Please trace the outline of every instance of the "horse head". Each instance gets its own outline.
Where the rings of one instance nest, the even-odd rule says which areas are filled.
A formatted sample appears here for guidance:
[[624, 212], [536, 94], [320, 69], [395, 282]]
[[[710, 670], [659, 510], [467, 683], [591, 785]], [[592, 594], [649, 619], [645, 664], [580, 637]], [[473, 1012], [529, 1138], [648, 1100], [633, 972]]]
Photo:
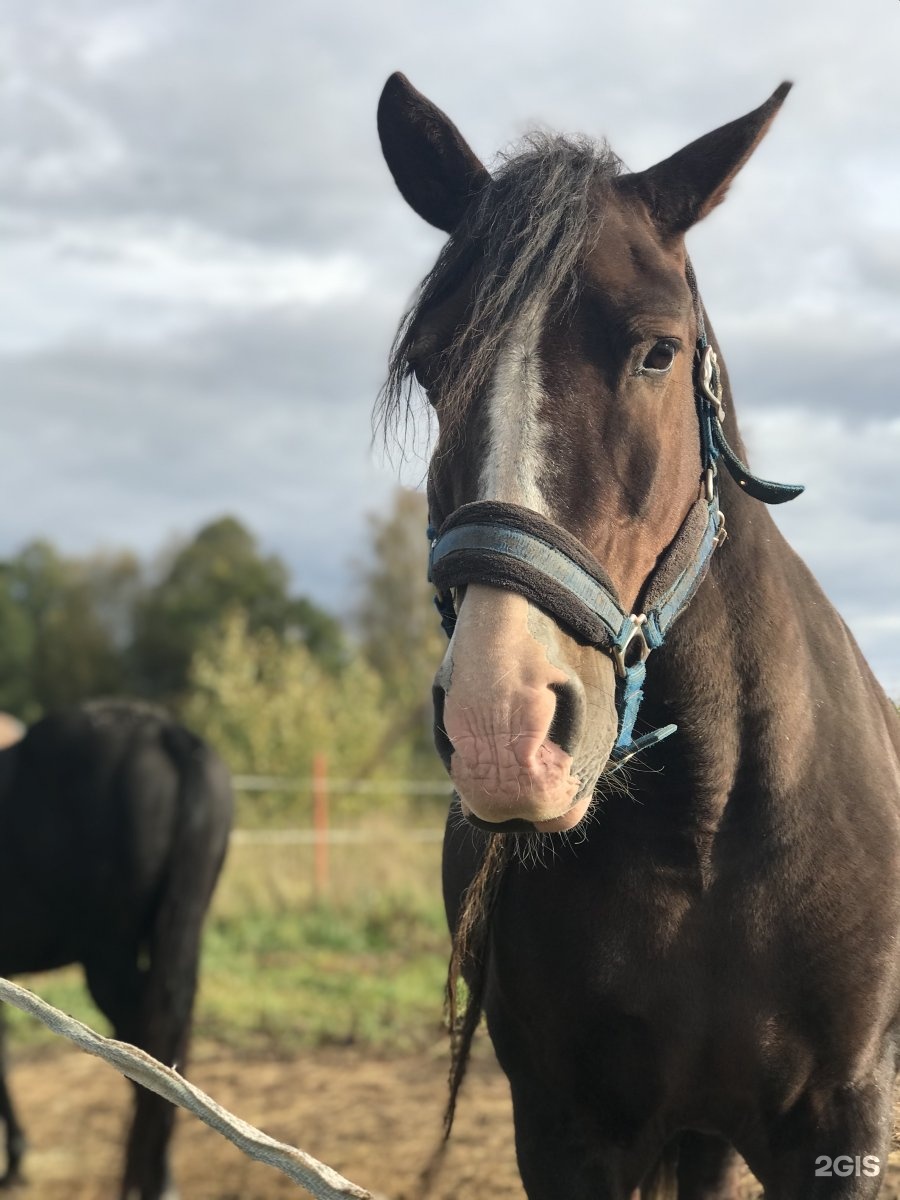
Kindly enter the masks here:
[[[438, 432], [428, 478], [430, 516], [436, 531], [450, 531], [467, 512], [483, 533], [466, 544], [469, 574], [453, 576], [455, 625], [434, 685], [435, 741], [469, 817], [495, 828], [572, 829], [582, 821], [623, 729], [622, 679], [648, 647], [641, 628], [648, 595], [682, 541], [705, 537], [706, 507], [712, 500], [697, 402], [699, 345], [705, 345], [702, 310], [685, 250], [684, 234], [719, 202], [776, 115], [790, 85], [783, 85], [759, 108], [697, 140], [647, 171], [629, 174], [607, 147], [555, 137], [536, 137], [491, 176], [445, 114], [396, 73], [387, 82], [379, 106], [379, 131], [385, 158], [402, 195], [420, 216], [451, 235], [397, 335], [388, 393], [414, 374], [437, 414]], [[543, 577], [532, 568], [542, 545], [572, 574], [634, 623], [604, 642], [570, 608], [550, 569]]]

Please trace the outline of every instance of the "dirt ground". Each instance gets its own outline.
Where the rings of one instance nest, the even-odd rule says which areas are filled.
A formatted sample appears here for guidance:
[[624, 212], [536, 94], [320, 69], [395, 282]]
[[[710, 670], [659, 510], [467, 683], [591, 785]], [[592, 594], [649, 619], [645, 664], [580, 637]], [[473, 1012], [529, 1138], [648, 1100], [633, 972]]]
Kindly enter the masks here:
[[[360, 1184], [392, 1200], [408, 1200], [416, 1193], [416, 1179], [433, 1146], [440, 1126], [445, 1084], [444, 1046], [435, 1046], [433, 1054], [379, 1059], [352, 1049], [312, 1052], [289, 1059], [235, 1057], [213, 1044], [196, 1047], [191, 1078], [222, 1104], [275, 1137], [305, 1149]], [[127, 1086], [110, 1067], [66, 1046], [12, 1054], [11, 1085], [31, 1145], [26, 1162], [27, 1186], [15, 1193], [24, 1200], [114, 1200], [129, 1095]], [[429, 1200], [525, 1200], [514, 1163], [510, 1106], [506, 1081], [482, 1046], [461, 1100], [452, 1146]], [[173, 1162], [182, 1200], [277, 1200], [306, 1194], [282, 1174], [249, 1160], [191, 1115], [179, 1115]], [[893, 1158], [882, 1196], [894, 1200], [900, 1195], [900, 1165]], [[759, 1196], [759, 1189], [748, 1179], [747, 1198]]]
[[[189, 1077], [221, 1104], [274, 1137], [304, 1149], [356, 1182], [393, 1200], [408, 1198], [439, 1133], [445, 1085], [445, 1045], [435, 1045], [434, 1054], [377, 1059], [354, 1049], [313, 1051], [288, 1060], [231, 1055], [219, 1045], [196, 1045]], [[14, 1194], [26, 1200], [115, 1200], [126, 1119], [130, 1102], [129, 1087], [110, 1067], [70, 1047], [23, 1051], [11, 1047], [11, 1089], [30, 1144], [24, 1167], [28, 1185]], [[512, 1149], [510, 1104], [505, 1079], [482, 1051], [474, 1071], [442, 1178], [432, 1195], [434, 1200], [490, 1196], [503, 1200], [523, 1200]], [[252, 1162], [196, 1118], [183, 1112], [179, 1115], [172, 1162], [182, 1200], [275, 1200], [307, 1194], [274, 1169]]]

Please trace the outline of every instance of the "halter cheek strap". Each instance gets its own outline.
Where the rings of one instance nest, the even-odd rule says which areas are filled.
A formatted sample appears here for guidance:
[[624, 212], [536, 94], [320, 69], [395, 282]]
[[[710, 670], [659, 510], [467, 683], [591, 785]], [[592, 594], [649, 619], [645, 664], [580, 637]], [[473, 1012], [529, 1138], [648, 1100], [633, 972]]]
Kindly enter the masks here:
[[731, 476], [752, 498], [771, 505], [787, 502], [799, 496], [804, 490], [804, 485], [776, 483], [754, 475], [731, 448], [725, 435], [723, 425], [725, 410], [722, 401], [722, 386], [716, 354], [708, 340], [703, 309], [692, 265], [689, 259], [686, 266], [686, 276], [693, 300], [698, 327], [698, 333], [694, 382], [697, 399], [701, 438], [701, 453], [705, 469], [714, 468], [720, 458]]
[[428, 577], [436, 589], [435, 601], [446, 636], [451, 637], [457, 620], [452, 590], [476, 582], [515, 591], [542, 609], [573, 635], [610, 655], [615, 667], [618, 732], [612, 756], [618, 766], [677, 731], [675, 725], [666, 725], [634, 740], [634, 727], [641, 705], [648, 654], [663, 644], [668, 630], [692, 598], [705, 575], [714, 550], [726, 539], [725, 520], [719, 504], [718, 472], [721, 463], [749, 496], [771, 505], [793, 499], [804, 490], [802, 485], [780, 484], [755, 476], [730, 448], [723, 429], [722, 385], [715, 352], [709, 343], [693, 270], [688, 262], [687, 279], [694, 301], [698, 327], [694, 383], [701, 442], [701, 493], [645, 585], [643, 612], [627, 614], [606, 571], [582, 543], [559, 525], [522, 506], [487, 500], [461, 506], [442, 523], [439, 532], [429, 525], [430, 548]]

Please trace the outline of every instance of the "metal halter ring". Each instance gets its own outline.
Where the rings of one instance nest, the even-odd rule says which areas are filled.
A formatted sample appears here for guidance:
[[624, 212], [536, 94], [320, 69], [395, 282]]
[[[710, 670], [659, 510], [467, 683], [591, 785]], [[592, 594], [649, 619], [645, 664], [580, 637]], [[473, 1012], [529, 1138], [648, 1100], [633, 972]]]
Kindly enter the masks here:
[[[722, 387], [721, 378], [718, 367], [717, 356], [712, 346], [707, 344], [700, 363], [699, 376], [699, 386], [704, 396], [715, 410], [717, 420], [721, 423], [725, 416], [725, 411], [722, 401]], [[715, 379], [715, 390], [712, 388]]]
[[626, 662], [626, 654], [630, 646], [636, 641], [640, 640], [638, 662], [645, 662], [650, 653], [650, 647], [647, 642], [642, 628], [648, 619], [644, 614], [638, 615], [633, 614], [628, 618], [633, 624], [623, 645], [612, 647], [612, 655], [617, 674], [622, 678], [626, 677], [628, 666]]

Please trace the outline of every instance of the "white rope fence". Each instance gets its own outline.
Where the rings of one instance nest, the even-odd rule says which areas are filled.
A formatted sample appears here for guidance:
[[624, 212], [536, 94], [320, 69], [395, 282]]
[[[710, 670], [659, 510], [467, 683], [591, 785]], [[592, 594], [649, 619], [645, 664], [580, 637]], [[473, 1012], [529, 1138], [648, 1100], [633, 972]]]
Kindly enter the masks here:
[[194, 1115], [230, 1141], [249, 1157], [279, 1170], [306, 1189], [317, 1200], [380, 1200], [368, 1191], [352, 1183], [328, 1166], [303, 1151], [276, 1140], [227, 1111], [195, 1085], [139, 1048], [98, 1034], [88, 1026], [53, 1007], [28, 990], [6, 979], [0, 978], [0, 999], [36, 1018], [55, 1033], [69, 1040], [83, 1050], [109, 1063], [127, 1077]]

